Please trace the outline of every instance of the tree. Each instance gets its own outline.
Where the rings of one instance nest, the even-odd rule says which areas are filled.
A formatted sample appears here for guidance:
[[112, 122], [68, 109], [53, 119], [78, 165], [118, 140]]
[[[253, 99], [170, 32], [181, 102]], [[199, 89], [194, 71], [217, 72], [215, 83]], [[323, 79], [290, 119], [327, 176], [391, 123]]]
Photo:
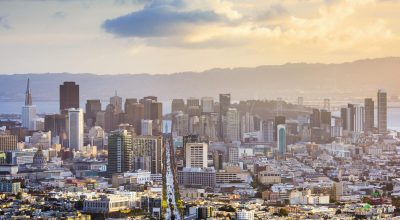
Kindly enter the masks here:
[[287, 209], [283, 208], [282, 207], [279, 211], [279, 216], [287, 217], [289, 213]]

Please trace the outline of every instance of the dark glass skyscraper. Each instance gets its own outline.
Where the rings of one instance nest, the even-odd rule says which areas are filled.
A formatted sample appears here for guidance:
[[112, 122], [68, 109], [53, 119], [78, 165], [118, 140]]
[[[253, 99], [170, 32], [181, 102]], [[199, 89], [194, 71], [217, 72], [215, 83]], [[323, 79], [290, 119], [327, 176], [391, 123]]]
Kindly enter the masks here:
[[364, 126], [365, 132], [369, 132], [373, 131], [374, 123], [374, 102], [372, 98], [366, 98], [365, 101], [365, 124]]
[[66, 111], [64, 110], [71, 108], [79, 108], [79, 85], [78, 85], [74, 82], [64, 82], [63, 85], [60, 85], [60, 112], [65, 113]]
[[219, 136], [221, 140], [222, 140], [224, 136], [224, 132], [223, 119], [225, 117], [228, 110], [231, 104], [231, 95], [229, 94], [219, 94], [219, 132]]

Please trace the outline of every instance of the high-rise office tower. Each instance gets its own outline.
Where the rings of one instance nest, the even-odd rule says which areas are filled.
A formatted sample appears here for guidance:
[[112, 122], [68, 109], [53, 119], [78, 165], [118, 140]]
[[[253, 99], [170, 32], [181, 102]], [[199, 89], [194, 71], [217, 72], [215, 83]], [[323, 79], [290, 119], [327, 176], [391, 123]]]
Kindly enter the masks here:
[[187, 106], [188, 108], [194, 106], [198, 107], [200, 106], [200, 102], [198, 98], [191, 97], [187, 99]]
[[[153, 174], [162, 174], [162, 143], [163, 139], [162, 136], [136, 136], [132, 138], [132, 156], [134, 159], [134, 161], [143, 161], [150, 160], [151, 167], [145, 170], [149, 171]], [[143, 169], [137, 166], [133, 169]]]
[[201, 101], [202, 113], [209, 113], [214, 112], [214, 101], [212, 97], [202, 97]]
[[229, 108], [227, 112], [226, 111], [225, 128], [226, 126], [225, 140], [229, 142], [234, 141], [239, 141], [240, 139], [240, 116], [238, 110], [235, 108]]
[[274, 141], [277, 141], [278, 134], [277, 130], [277, 126], [281, 124], [286, 124], [286, 117], [284, 116], [276, 116], [274, 119]]
[[277, 144], [278, 150], [280, 154], [285, 154], [286, 152], [286, 126], [283, 124], [279, 124], [277, 127]]
[[219, 138], [222, 139], [223, 139], [224, 135], [224, 130], [226, 130], [224, 127], [224, 117], [225, 117], [227, 112], [230, 107], [231, 103], [231, 95], [229, 94], [219, 94], [219, 121], [218, 119], [219, 127]]
[[372, 132], [374, 127], [374, 102], [372, 98], [366, 98], [364, 102], [365, 112], [365, 118], [364, 131], [367, 132]]
[[85, 121], [87, 126], [91, 127], [95, 125], [97, 112], [101, 111], [101, 101], [97, 99], [98, 100], [87, 100], [86, 104]]
[[262, 130], [263, 138], [264, 142], [273, 142], [274, 140], [274, 120], [270, 119], [268, 120], [263, 120], [262, 123]]
[[223, 153], [221, 151], [217, 150], [216, 149], [213, 153], [213, 162], [215, 170], [222, 170], [223, 168], [223, 164], [224, 160]]
[[377, 116], [378, 128], [378, 132], [381, 134], [383, 134], [387, 132], [387, 95], [386, 91], [380, 89], [377, 94], [377, 102], [378, 112]]
[[152, 125], [152, 120], [142, 120], [141, 123], [141, 135], [145, 136], [148, 135], [152, 135], [153, 126]]
[[349, 105], [345, 108], [341, 108], [341, 116], [343, 123], [343, 130], [350, 131], [354, 131], [355, 119], [355, 106], [357, 105], [351, 104], [347, 104]]
[[254, 119], [253, 115], [252, 115], [248, 112], [246, 112], [241, 118], [241, 134], [243, 135], [245, 133], [253, 132], [255, 131], [254, 126]]
[[60, 85], [60, 112], [65, 113], [67, 113], [69, 108], [79, 108], [79, 85], [75, 84], [75, 82], [64, 82], [63, 85]]
[[51, 134], [53, 139], [52, 143], [61, 144], [65, 145], [64, 144], [64, 143], [67, 139], [67, 130], [66, 132], [67, 126], [66, 122], [67, 118], [66, 115], [62, 114], [53, 114], [51, 115], [45, 115], [44, 128], [45, 131], [51, 131]]
[[84, 136], [83, 112], [83, 110], [81, 109], [69, 108], [71, 109], [68, 109], [68, 133], [69, 147], [71, 150], [73, 149], [77, 151], [81, 150], [83, 146]]
[[313, 108], [312, 113], [310, 116], [310, 126], [311, 128], [318, 127], [318, 129], [321, 125], [321, 121], [320, 110], [318, 109], [314, 109]]
[[104, 117], [104, 129], [106, 132], [110, 132], [111, 131], [116, 130], [119, 124], [119, 116], [115, 111], [115, 106], [111, 104], [108, 104], [106, 108], [105, 114]]
[[154, 134], [161, 133], [163, 130], [163, 118], [162, 103], [160, 102], [153, 102], [151, 105], [151, 120], [154, 122], [152, 122]]
[[137, 98], [128, 98], [125, 100], [124, 106], [124, 110], [126, 113], [129, 105], [137, 104], [138, 102]]
[[21, 116], [22, 122], [22, 127], [26, 128], [29, 130], [34, 130], [35, 124], [34, 126], [34, 122], [37, 116], [36, 113], [36, 106], [32, 105], [32, 97], [30, 87], [30, 82], [28, 78], [27, 85], [25, 96], [25, 104], [22, 108], [22, 112]]
[[131, 133], [123, 129], [119, 129], [121, 130], [112, 131], [108, 138], [108, 162], [107, 171], [109, 175], [116, 173], [121, 173], [129, 171], [133, 168], [133, 160], [132, 155], [133, 157], [132, 148], [133, 146], [132, 141], [132, 137]]
[[171, 111], [172, 113], [180, 111], [185, 112], [185, 104], [184, 99], [173, 99], [172, 102], [171, 107]]
[[173, 131], [175, 131], [176, 132], [178, 136], [185, 136], [189, 134], [189, 116], [181, 111], [178, 111], [176, 115], [175, 114], [175, 119], [173, 125]]
[[365, 115], [365, 111], [364, 107], [359, 105], [355, 105], [354, 107], [355, 111], [354, 118], [354, 131], [356, 132], [360, 132], [364, 131]]
[[121, 97], [117, 95], [117, 91], [115, 91], [115, 95], [114, 96], [110, 98], [110, 104], [112, 104], [115, 108], [114, 107], [115, 113], [116, 114], [120, 114], [122, 111], [122, 99]]
[[140, 103], [130, 103], [125, 105], [125, 122], [130, 124], [134, 126], [135, 132], [137, 134], [139, 134], [141, 130], [141, 122], [144, 118], [144, 105]]
[[189, 143], [185, 145], [185, 157], [186, 163], [185, 163], [187, 168], [207, 168], [208, 166], [208, 144], [204, 143]]

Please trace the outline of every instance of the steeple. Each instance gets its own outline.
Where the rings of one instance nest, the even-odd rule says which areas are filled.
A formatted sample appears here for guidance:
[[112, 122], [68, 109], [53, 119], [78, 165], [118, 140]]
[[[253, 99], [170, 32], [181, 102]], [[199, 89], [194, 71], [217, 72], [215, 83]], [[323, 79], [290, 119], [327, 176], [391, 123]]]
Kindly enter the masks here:
[[30, 88], [30, 82], [29, 77], [27, 81], [27, 86], [25, 96], [25, 106], [31, 106], [32, 104], [32, 98]]

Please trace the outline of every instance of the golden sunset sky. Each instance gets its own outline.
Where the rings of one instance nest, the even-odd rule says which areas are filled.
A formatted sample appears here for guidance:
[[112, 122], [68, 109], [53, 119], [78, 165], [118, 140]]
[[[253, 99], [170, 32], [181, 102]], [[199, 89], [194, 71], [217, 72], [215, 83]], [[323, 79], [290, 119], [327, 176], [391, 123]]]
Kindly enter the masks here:
[[127, 0], [106, 1], [50, 0], [24, 0], [16, 1], [0, 0], [0, 74], [58, 72], [112, 74], [125, 73], [169, 73], [185, 71], [201, 71], [212, 68], [241, 67], [282, 64], [290, 62], [325, 63], [339, 63], [360, 59], [393, 56], [400, 56], [400, 1], [396, 0], [222, 0], [169, 0], [165, 1]]

